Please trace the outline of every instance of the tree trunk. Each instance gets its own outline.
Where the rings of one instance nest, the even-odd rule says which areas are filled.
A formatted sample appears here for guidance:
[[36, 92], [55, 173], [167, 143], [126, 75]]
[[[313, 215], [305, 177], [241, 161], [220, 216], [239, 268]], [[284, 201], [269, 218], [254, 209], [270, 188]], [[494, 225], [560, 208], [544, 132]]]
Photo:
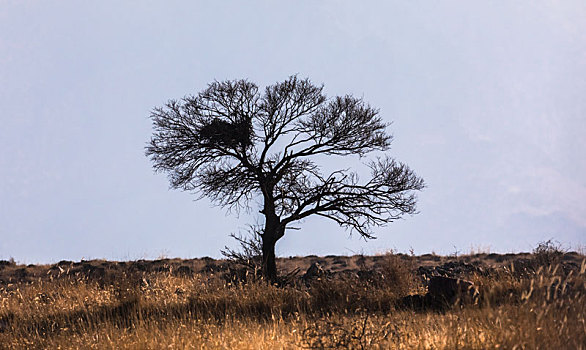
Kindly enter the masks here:
[[263, 239], [262, 251], [263, 253], [263, 275], [269, 282], [273, 283], [277, 281], [277, 272], [275, 254], [275, 243], [277, 242], [273, 242]]
[[267, 216], [267, 220], [265, 224], [265, 229], [262, 236], [263, 272], [264, 277], [268, 279], [269, 282], [273, 283], [277, 281], [277, 274], [275, 250], [276, 242], [284, 235], [284, 230], [281, 226], [280, 220], [276, 216], [272, 217]]
[[264, 204], [262, 212], [265, 217], [265, 226], [262, 235], [262, 244], [263, 264], [262, 262], [263, 275], [269, 282], [273, 283], [277, 282], [277, 273], [275, 251], [275, 244], [284, 234], [284, 227], [281, 222], [280, 218], [276, 213], [275, 204], [273, 194], [273, 189], [268, 182], [263, 186]]

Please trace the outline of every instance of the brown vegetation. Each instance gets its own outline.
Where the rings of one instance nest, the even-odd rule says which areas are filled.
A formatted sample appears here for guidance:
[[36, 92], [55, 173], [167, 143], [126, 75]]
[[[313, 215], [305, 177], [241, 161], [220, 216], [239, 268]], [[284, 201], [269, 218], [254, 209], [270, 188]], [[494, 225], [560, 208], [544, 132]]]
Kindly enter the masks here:
[[[104, 261], [62, 262], [48, 266], [25, 266], [0, 261], [0, 348], [13, 349], [58, 348], [134, 349], [187, 348], [248, 348], [261, 349], [292, 348], [469, 349], [504, 348], [581, 349], [586, 345], [586, 264], [582, 255], [576, 253], [554, 254], [551, 249], [530, 254], [481, 254], [457, 257], [413, 256], [392, 253], [376, 256], [279, 258], [279, 268], [290, 273], [279, 285], [266, 284], [253, 270], [229, 262], [210, 259], [115, 262]], [[480, 294], [471, 299], [460, 298], [449, 305], [426, 304], [414, 305], [405, 302], [418, 298], [424, 301], [428, 281], [435, 276], [456, 277], [472, 281]], [[313, 272], [302, 274], [311, 267]]]

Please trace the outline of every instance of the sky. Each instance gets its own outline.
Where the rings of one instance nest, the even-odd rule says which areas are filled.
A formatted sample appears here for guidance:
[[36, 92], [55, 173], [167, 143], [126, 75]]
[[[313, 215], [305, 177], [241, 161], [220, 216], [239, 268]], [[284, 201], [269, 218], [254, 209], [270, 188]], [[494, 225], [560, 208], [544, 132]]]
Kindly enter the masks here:
[[[297, 74], [324, 86], [327, 96], [354, 94], [379, 110], [395, 139], [389, 154], [406, 163], [426, 180], [427, 188], [418, 194], [418, 213], [375, 230], [378, 239], [365, 241], [322, 218], [309, 218], [277, 243], [278, 256], [376, 254], [390, 251], [447, 254], [530, 251], [540, 242], [553, 238], [566, 249], [585, 249], [586, 234], [586, 2], [580, 1], [278, 1], [0, 1], [0, 259], [12, 258], [24, 263], [49, 263], [61, 260], [100, 259], [129, 260], [165, 257], [219, 257], [223, 246], [238, 247], [228, 234], [245, 230], [248, 224], [262, 219], [253, 213], [236, 216], [191, 193], [171, 190], [165, 174], [155, 174], [143, 150], [152, 133], [150, 110], [170, 100], [197, 93], [215, 80], [247, 79], [263, 87]], [[330, 157], [327, 166], [346, 165], [344, 158]]]

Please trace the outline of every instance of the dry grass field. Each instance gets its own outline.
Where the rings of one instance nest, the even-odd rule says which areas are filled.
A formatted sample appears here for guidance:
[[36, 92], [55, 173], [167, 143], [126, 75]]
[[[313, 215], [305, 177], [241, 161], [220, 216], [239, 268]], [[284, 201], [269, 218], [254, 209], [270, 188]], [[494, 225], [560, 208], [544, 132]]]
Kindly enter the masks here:
[[[257, 278], [254, 271], [227, 261], [206, 258], [189, 260], [165, 259], [152, 261], [114, 262], [97, 260], [77, 262], [63, 261], [55, 265], [24, 266], [5, 261], [0, 262], [0, 349], [297, 349], [301, 348], [356, 349], [586, 349], [586, 265], [583, 255], [543, 249], [530, 254], [482, 254], [446, 257], [432, 255], [414, 256], [392, 253], [375, 256], [342, 256], [282, 258], [278, 261], [279, 268], [286, 276], [280, 285], [270, 285]], [[473, 281], [476, 292], [471, 299], [459, 294], [454, 301], [431, 302], [423, 296], [432, 277], [438, 275]], [[309, 273], [304, 271], [317, 262], [322, 268]]]

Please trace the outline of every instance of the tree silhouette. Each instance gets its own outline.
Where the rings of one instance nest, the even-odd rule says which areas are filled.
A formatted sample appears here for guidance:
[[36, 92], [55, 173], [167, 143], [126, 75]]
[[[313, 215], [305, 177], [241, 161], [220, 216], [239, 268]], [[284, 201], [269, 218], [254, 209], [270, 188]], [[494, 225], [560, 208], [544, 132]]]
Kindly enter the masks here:
[[[246, 80], [214, 82], [197, 95], [170, 101], [152, 111], [153, 135], [146, 149], [146, 154], [151, 160], [156, 171], [167, 173], [172, 188], [195, 192], [230, 210], [250, 209], [252, 199], [261, 199], [262, 205], [261, 212], [264, 216], [264, 228], [262, 232], [263, 274], [272, 281], [276, 280], [275, 245], [292, 223], [314, 215], [325, 217], [366, 238], [373, 238], [372, 228], [391, 222], [405, 214], [413, 214], [416, 210], [416, 198], [414, 191], [424, 188], [424, 181], [405, 165], [380, 152], [389, 150], [392, 138], [386, 131], [387, 126], [378, 115], [378, 110], [371, 107], [358, 98], [351, 96], [328, 98], [323, 94], [323, 86], [316, 86], [308, 80], [293, 76], [284, 81], [267, 87], [262, 95], [256, 85]], [[382, 154], [366, 163], [370, 170], [370, 177], [362, 183], [356, 172], [346, 169], [326, 171], [316, 163], [320, 155], [333, 156], [365, 155], [378, 151]]]

